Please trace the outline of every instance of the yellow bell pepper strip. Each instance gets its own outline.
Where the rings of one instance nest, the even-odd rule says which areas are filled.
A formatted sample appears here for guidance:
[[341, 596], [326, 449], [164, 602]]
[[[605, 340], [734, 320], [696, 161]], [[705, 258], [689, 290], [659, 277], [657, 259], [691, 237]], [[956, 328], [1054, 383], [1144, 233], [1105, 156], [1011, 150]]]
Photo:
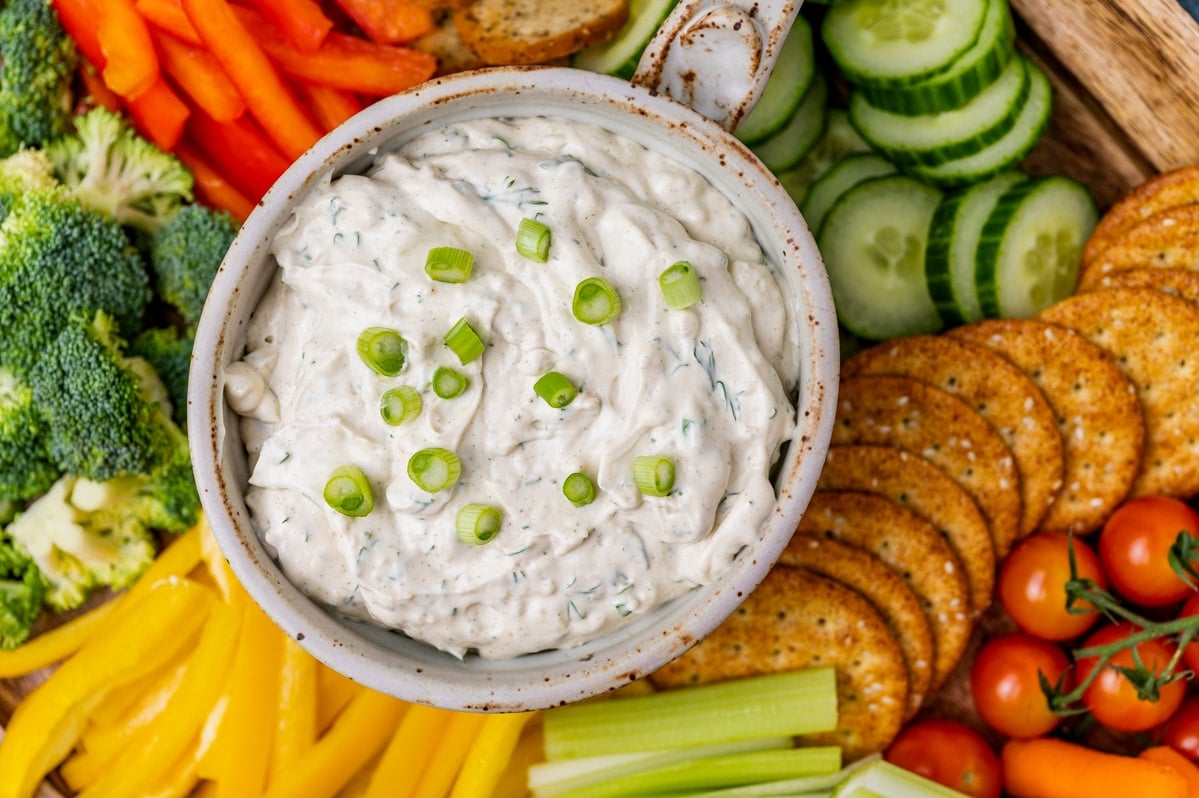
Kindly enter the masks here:
[[205, 566], [208, 575], [216, 584], [223, 600], [228, 603], [240, 606], [248, 597], [219, 548], [209, 524], [204, 518], [198, 526], [199, 555]]
[[157, 782], [154, 786], [141, 796], [141, 798], [198, 798], [200, 792], [197, 788], [199, 781], [196, 771], [196, 749], [198, 742], [198, 737], [193, 737], [188, 750], [170, 766], [165, 776]]
[[171, 696], [156, 723], [137, 739], [137, 743], [126, 747], [103, 777], [81, 792], [78, 798], [125, 798], [146, 793], [186, 751], [189, 744], [195, 741], [207, 716], [223, 691], [236, 647], [243, 615], [227, 605], [217, 604], [212, 610], [178, 688]]
[[459, 773], [465, 759], [474, 746], [486, 716], [476, 713], [458, 712], [453, 715], [437, 745], [413, 794], [417, 798], [444, 798], [448, 793]]
[[130, 590], [118, 597], [94, 608], [51, 630], [43, 633], [14, 650], [0, 651], [0, 678], [12, 678], [28, 674], [58, 663], [77, 651], [100, 629], [106, 626], [119, 608], [148, 589], [151, 584], [170, 576], [184, 576], [200, 562], [199, 530], [193, 528], [179, 537], [162, 551]]
[[268, 782], [273, 783], [305, 755], [317, 739], [317, 661], [294, 640], [283, 636], [283, 655], [279, 682], [278, 713], [271, 754]]
[[330, 726], [336, 717], [361, 690], [365, 689], [348, 678], [322, 663], [318, 663], [317, 735], [323, 734]]
[[364, 798], [403, 798], [412, 794], [434, 752], [445, 733], [453, 712], [429, 706], [414, 704], [408, 709], [384, 751], [370, 782]]
[[282, 634], [254, 602], [246, 602], [241, 608], [242, 624], [228, 680], [221, 698], [226, 704], [216, 730], [216, 737], [198, 764], [198, 775], [218, 782], [217, 794], [223, 798], [242, 798], [260, 795], [265, 787], [272, 737], [276, 722], [277, 681], [282, 654]]
[[333, 724], [329, 731], [321, 737], [301, 761], [286, 771], [279, 780], [270, 785], [262, 798], [331, 798], [373, 757], [383, 749], [393, 734], [407, 705], [402, 701], [373, 690], [365, 689], [358, 693]]
[[520, 712], [485, 716], [477, 738], [469, 753], [455, 782], [450, 798], [490, 798], [494, 795], [495, 789], [510, 761], [524, 727], [537, 714], [533, 712]]
[[0, 745], [0, 798], [23, 798], [32, 795], [45, 775], [68, 754], [82, 732], [89, 711], [111, 690], [145, 677], [191, 644], [214, 602], [212, 591], [189, 579], [158, 580], [122, 612], [120, 622], [106, 626], [103, 634], [95, 636], [19, 704], [12, 717], [5, 740]]

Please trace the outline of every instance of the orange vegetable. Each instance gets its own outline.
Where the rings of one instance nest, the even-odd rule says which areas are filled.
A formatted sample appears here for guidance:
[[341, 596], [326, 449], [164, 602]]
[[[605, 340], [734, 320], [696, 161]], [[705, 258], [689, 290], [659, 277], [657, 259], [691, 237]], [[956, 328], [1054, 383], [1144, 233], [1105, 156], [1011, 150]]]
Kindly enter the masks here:
[[297, 92], [306, 103], [317, 120], [326, 131], [330, 131], [362, 109], [362, 103], [351, 93], [346, 91], [304, 82], [297, 82], [295, 86]]
[[1093, 798], [1098, 795], [1135, 795], [1159, 798], [1189, 798], [1185, 778], [1171, 768], [1149, 760], [1107, 753], [1054, 738], [1036, 738], [1028, 740], [1011, 740], [1004, 745], [1001, 755], [1004, 770], [1005, 792], [1015, 798]]
[[221, 66], [209, 52], [156, 30], [152, 35], [164, 69], [178, 87], [210, 116], [219, 121], [231, 121], [246, 111], [245, 102]]
[[227, 0], [183, 0], [184, 10], [203, 42], [222, 66], [245, 100], [248, 110], [287, 158], [296, 159], [321, 137], [322, 133], [306, 114], [290, 89], [279, 75], [256, 40], [257, 31], [252, 35], [234, 13]]
[[1173, 748], [1164, 745], [1147, 748], [1139, 754], [1139, 758], [1148, 760], [1171, 768], [1183, 776], [1187, 784], [1187, 798], [1199, 798], [1199, 768], [1195, 764]]
[[425, 6], [411, 0], [334, 0], [337, 4], [371, 40], [383, 44], [393, 44], [409, 42], [433, 30], [434, 22], [431, 11]]
[[106, 61], [99, 39], [96, 22], [99, 13], [96, 0], [52, 0], [52, 4], [66, 33], [73, 39], [84, 58], [100, 70], [104, 68]]
[[127, 101], [127, 110], [139, 132], [163, 150], [172, 151], [178, 143], [183, 134], [186, 123], [191, 113], [187, 105], [163, 79], [159, 78], [148, 89], [136, 97]]
[[276, 25], [296, 50], [305, 53], [315, 52], [333, 27], [333, 22], [326, 16], [318, 3], [313, 0], [251, 0], [252, 4]]
[[191, 146], [186, 142], [182, 142], [175, 151], [176, 155], [193, 174], [195, 182], [195, 192], [198, 200], [207, 205], [230, 213], [239, 224], [243, 223], [253, 209], [254, 203], [230, 183]]
[[92, 64], [83, 59], [76, 70], [90, 107], [103, 107], [113, 112], [119, 112], [121, 108], [120, 98], [109, 89], [96, 69]]
[[138, 11], [151, 25], [191, 45], [202, 45], [202, 41], [180, 4], [179, 0], [136, 0], [135, 5]]
[[99, 13], [95, 21], [97, 38], [105, 60], [102, 72], [105, 83], [117, 94], [127, 99], [134, 99], [148, 90], [159, 77], [159, 65], [148, 27], [131, 0], [98, 0], [96, 7]]
[[276, 149], [253, 121], [244, 116], [227, 123], [218, 122], [197, 110], [188, 122], [188, 139], [211, 164], [251, 201], [257, 202], [289, 165], [287, 158]]
[[431, 77], [436, 69], [436, 57], [410, 48], [381, 45], [334, 31], [330, 33], [321, 47], [313, 54], [302, 54], [291, 48], [283, 34], [264, 17], [250, 9], [238, 7], [235, 11], [245, 26], [257, 32], [259, 44], [283, 72], [309, 83], [380, 97], [402, 91]]

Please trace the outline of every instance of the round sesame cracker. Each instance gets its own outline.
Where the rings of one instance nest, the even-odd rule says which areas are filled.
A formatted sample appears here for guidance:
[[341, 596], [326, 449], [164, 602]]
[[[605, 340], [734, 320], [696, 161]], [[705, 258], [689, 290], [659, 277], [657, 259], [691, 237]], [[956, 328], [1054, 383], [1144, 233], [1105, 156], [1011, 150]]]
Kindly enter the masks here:
[[1158, 211], [1122, 231], [1090, 262], [1080, 271], [1078, 285], [1080, 290], [1088, 290], [1097, 287], [1104, 278], [1120, 271], [1137, 268], [1199, 268], [1199, 203], [1192, 202]]
[[1147, 180], [1116, 202], [1103, 214], [1088, 240], [1082, 256], [1082, 264], [1084, 271], [1123, 232], [1153, 214], [1170, 208], [1199, 201], [1199, 164], [1181, 167], [1159, 174]]

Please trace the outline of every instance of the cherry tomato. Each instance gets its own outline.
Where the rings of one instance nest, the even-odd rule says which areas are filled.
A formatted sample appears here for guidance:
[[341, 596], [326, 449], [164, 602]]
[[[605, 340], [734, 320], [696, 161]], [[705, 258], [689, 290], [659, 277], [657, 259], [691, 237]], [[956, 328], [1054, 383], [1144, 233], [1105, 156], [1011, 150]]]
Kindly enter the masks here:
[[1162, 734], [1161, 742], [1173, 748], [1192, 761], [1199, 761], [1199, 696], [1190, 696], [1184, 700], [1182, 704], [1167, 721]]
[[[1018, 632], [1012, 632], [994, 637], [984, 644], [976, 655], [971, 668], [970, 681], [973, 700], [979, 715], [988, 726], [1006, 736], [1023, 739], [1044, 735], [1057, 726], [1061, 718], [1052, 711], [1041, 685], [1041, 674], [1052, 685], [1057, 685], [1069, 668], [1070, 662], [1065, 652], [1055, 644]], [[1068, 673], [1062, 687], [1068, 691], [1071, 686]]]
[[984, 738], [972, 729], [959, 722], [946, 719], [932, 719], [911, 724], [900, 733], [884, 753], [884, 758], [891, 763], [975, 798], [999, 798], [1002, 786], [1002, 771], [999, 758]]
[[1168, 606], [1181, 601], [1194, 591], [1176, 574], [1169, 562], [1170, 549], [1181, 531], [1199, 536], [1199, 515], [1180, 499], [1164, 496], [1145, 496], [1129, 500], [1121, 504], [1106, 522], [1098, 540], [1098, 554], [1111, 586], [1120, 596], [1136, 604], [1151, 607]]
[[1072, 540], [1063, 534], [1039, 533], [1027, 538], [1014, 548], [1003, 561], [997, 580], [997, 589], [1001, 605], [1020, 629], [1043, 640], [1062, 641], [1082, 635], [1097, 622], [1099, 614], [1085, 611], [1093, 606], [1087, 602], [1076, 602], [1072, 612], [1066, 609], [1066, 585], [1070, 578], [1069, 552], [1072, 541], [1078, 577], [1090, 579], [1105, 590], [1107, 583], [1098, 557], [1089, 545], [1077, 538]]
[[[1108, 728], [1126, 732], [1144, 731], [1163, 723], [1178, 709], [1186, 694], [1185, 681], [1177, 680], [1161, 686], [1156, 700], [1141, 699], [1134, 684], [1113, 666], [1135, 667], [1132, 649], [1128, 648], [1117, 653], [1083, 694], [1083, 702], [1095, 719]], [[1176, 649], [1168, 640], [1156, 638], [1139, 643], [1135, 647], [1143, 666], [1151, 672], [1160, 673], [1167, 665]], [[1101, 628], [1090, 635], [1083, 643], [1084, 648], [1115, 643], [1134, 633], [1137, 629], [1126, 622]], [[1098, 664], [1098, 657], [1085, 657], [1078, 660], [1078, 680], [1081, 685]]]
[[[1183, 660], [1187, 667], [1194, 672], [1199, 673], [1199, 636], [1184, 649]], [[1179, 618], [1199, 615], [1199, 593], [1193, 593], [1183, 604], [1178, 613]]]

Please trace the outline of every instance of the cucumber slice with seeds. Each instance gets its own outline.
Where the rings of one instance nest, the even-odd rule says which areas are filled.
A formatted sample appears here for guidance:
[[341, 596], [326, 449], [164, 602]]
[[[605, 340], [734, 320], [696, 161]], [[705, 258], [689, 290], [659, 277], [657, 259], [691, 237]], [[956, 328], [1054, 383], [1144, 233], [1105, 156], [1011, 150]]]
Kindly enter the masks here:
[[983, 228], [1002, 195], [1012, 187], [1027, 180], [1029, 175], [1018, 171], [1009, 171], [945, 197], [938, 207], [932, 222], [925, 262], [926, 276], [930, 293], [938, 310], [947, 323], [953, 325], [977, 321], [984, 317], [976, 285], [977, 251]]
[[825, 131], [809, 153], [793, 168], [782, 172], [777, 175], [780, 182], [798, 206], [803, 204], [813, 182], [844, 157], [853, 153], [869, 152], [872, 148], [860, 135], [848, 120], [847, 112], [839, 108], [829, 108], [827, 114]]
[[572, 66], [590, 71], [618, 76], [629, 80], [635, 72], [643, 51], [676, 4], [678, 0], [628, 0], [628, 21], [610, 40], [583, 49], [572, 58]]
[[783, 128], [763, 141], [749, 147], [768, 169], [776, 173], [790, 169], [797, 165], [821, 137], [826, 126], [828, 86], [826, 79], [817, 72], [798, 109]]
[[801, 207], [801, 212], [811, 231], [818, 231], [827, 212], [840, 196], [857, 184], [869, 179], [894, 174], [898, 171], [895, 165], [879, 154], [873, 153], [859, 153], [845, 157], [814, 182], [808, 195]]
[[745, 143], [758, 143], [783, 128], [795, 113], [803, 99], [815, 75], [814, 49], [811, 28], [804, 17], [797, 17], [781, 48], [774, 68], [757, 103], [735, 131], [737, 137]]
[[859, 92], [851, 96], [849, 111], [851, 121], [865, 139], [900, 167], [933, 166], [975, 154], [1001, 138], [1012, 128], [1028, 98], [1030, 80], [1025, 57], [1017, 56], [1009, 61], [999, 78], [969, 102], [959, 108], [939, 113], [910, 116], [896, 114], [876, 108]]
[[1082, 248], [1099, 218], [1096, 206], [1088, 188], [1064, 176], [1052, 176], [1019, 183], [1002, 195], [983, 227], [977, 251], [976, 276], [980, 305], [988, 316], [1027, 318], [1075, 291]]
[[1008, 0], [987, 0], [987, 10], [979, 36], [975, 43], [945, 71], [927, 80], [902, 88], [876, 87], [868, 83], [857, 87], [872, 105], [879, 109], [905, 115], [917, 115], [935, 113], [960, 107], [976, 96], [997, 79], [1014, 54], [1015, 28]]
[[866, 180], [846, 192], [827, 213], [817, 239], [827, 270], [838, 317], [845, 329], [864, 338], [878, 340], [937, 331], [944, 325], [930, 296], [925, 279], [924, 261], [930, 222], [942, 196], [940, 189], [907, 176], [895, 175]]
[[948, 69], [978, 39], [986, 9], [986, 0], [848, 0], [829, 7], [820, 31], [832, 57], [847, 78], [854, 83], [867, 83], [894, 88], [920, 82]]

